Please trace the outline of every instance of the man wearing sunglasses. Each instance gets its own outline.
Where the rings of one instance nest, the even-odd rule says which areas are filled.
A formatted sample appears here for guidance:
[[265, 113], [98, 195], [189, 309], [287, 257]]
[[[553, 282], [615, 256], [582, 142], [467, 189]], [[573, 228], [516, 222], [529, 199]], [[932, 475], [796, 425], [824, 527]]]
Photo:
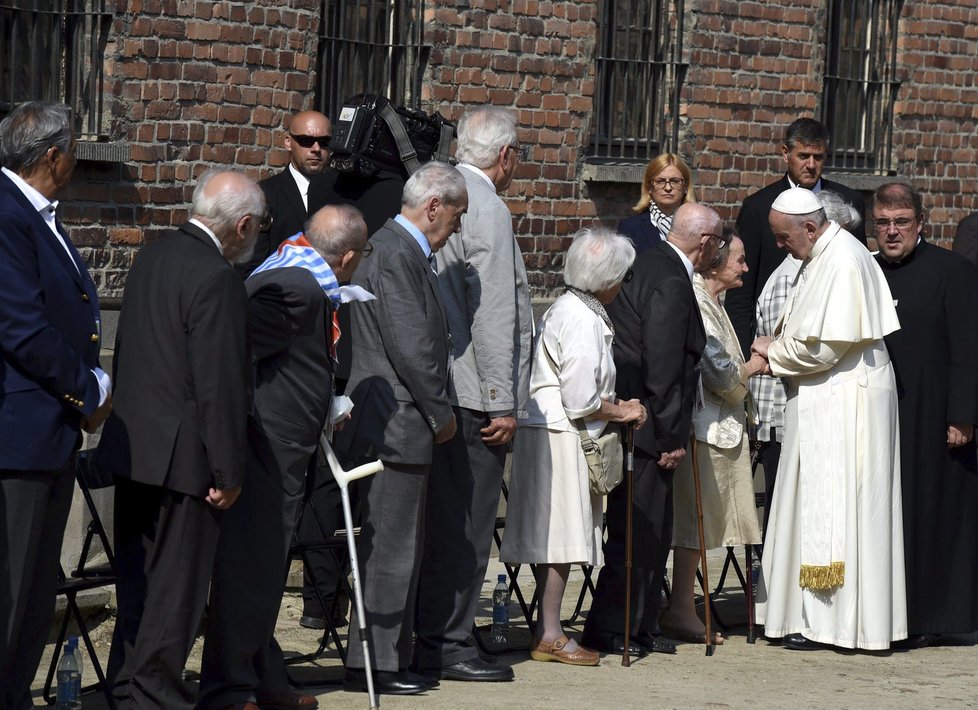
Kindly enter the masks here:
[[290, 154], [290, 161], [285, 170], [258, 183], [265, 194], [271, 222], [260, 234], [250, 260], [237, 268], [244, 278], [274, 252], [283, 241], [300, 232], [307, 219], [324, 205], [339, 202], [333, 195], [333, 183], [336, 175], [326, 171], [330, 156], [328, 145], [332, 136], [331, 121], [319, 111], [303, 111], [292, 117], [282, 142]]

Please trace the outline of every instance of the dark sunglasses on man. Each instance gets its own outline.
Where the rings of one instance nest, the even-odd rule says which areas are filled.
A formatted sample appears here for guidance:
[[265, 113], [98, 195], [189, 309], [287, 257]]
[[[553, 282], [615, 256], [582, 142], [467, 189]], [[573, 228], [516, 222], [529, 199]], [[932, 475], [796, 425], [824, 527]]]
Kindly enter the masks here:
[[293, 140], [303, 148], [310, 149], [318, 142], [320, 149], [326, 149], [332, 137], [331, 135], [319, 136], [313, 136], [297, 134], [290, 134], [292, 140]]

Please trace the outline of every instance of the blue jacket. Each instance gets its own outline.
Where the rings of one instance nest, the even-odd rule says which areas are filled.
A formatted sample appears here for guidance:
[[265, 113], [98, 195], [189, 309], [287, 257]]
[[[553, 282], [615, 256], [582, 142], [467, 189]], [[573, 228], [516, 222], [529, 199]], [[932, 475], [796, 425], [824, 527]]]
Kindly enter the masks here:
[[53, 470], [64, 465], [78, 444], [81, 416], [93, 414], [99, 404], [99, 387], [92, 369], [97, 366], [100, 343], [99, 310], [96, 288], [79, 254], [66, 238], [71, 258], [26, 196], [5, 174], [0, 173], [0, 368], [0, 470]]

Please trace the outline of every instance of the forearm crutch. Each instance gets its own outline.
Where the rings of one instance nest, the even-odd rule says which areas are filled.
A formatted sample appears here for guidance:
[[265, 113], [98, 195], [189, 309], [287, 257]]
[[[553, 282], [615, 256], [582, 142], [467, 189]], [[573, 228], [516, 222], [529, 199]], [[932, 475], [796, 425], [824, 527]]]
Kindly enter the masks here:
[[375, 474], [384, 468], [383, 463], [379, 460], [358, 466], [349, 471], [343, 470], [325, 434], [320, 437], [320, 445], [333, 476], [340, 488], [352, 575], [359, 630], [363, 653], [369, 705], [372, 710], [379, 708], [378, 699], [374, 689], [370, 657], [369, 639], [363, 601], [352, 515], [348, 486], [350, 482]]

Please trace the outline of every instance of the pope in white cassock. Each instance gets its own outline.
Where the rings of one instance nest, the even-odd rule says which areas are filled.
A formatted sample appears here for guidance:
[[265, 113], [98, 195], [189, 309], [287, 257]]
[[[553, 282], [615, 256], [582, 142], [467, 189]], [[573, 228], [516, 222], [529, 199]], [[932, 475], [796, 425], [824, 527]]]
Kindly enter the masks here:
[[783, 637], [783, 646], [796, 650], [818, 649], [824, 644], [847, 648], [884, 649], [907, 634], [896, 382], [883, 337], [899, 328], [898, 318], [884, 274], [864, 246], [836, 223], [828, 221], [815, 193], [803, 188], [791, 188], [775, 199], [769, 217], [778, 245], [804, 261], [773, 338], [760, 336], [751, 348], [767, 358], [773, 375], [787, 378], [788, 390], [784, 444], [769, 520], [757, 617], [769, 638]]

